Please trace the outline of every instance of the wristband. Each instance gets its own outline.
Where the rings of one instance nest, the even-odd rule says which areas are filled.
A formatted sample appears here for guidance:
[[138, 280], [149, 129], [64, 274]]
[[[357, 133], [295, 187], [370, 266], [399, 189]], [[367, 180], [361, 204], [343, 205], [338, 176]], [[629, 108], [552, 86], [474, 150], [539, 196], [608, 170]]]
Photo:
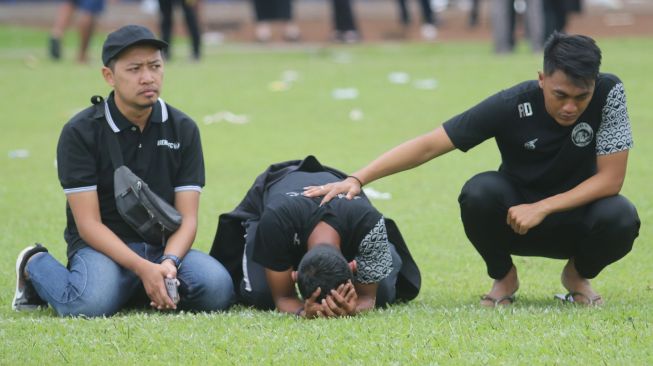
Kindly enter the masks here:
[[165, 254], [161, 256], [157, 262], [159, 263], [159, 264], [168, 259], [172, 260], [173, 261], [176, 268], [177, 268], [178, 270], [182, 263], [182, 260], [178, 257], [176, 255], [170, 254]]
[[357, 177], [352, 175], [348, 175], [347, 178], [351, 178], [355, 179], [359, 184], [361, 189], [363, 186], [363, 184], [361, 180]]

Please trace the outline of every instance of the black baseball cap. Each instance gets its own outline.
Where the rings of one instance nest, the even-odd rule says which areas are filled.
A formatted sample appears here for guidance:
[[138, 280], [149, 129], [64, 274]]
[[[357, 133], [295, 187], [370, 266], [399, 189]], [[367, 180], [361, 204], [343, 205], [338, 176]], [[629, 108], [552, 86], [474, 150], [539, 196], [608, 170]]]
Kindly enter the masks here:
[[154, 46], [160, 49], [164, 49], [168, 47], [167, 43], [156, 38], [152, 32], [146, 27], [138, 25], [126, 25], [111, 33], [107, 37], [103, 45], [102, 56], [103, 65], [107, 66], [110, 60], [118, 56], [123, 51], [129, 47], [138, 44], [146, 44]]

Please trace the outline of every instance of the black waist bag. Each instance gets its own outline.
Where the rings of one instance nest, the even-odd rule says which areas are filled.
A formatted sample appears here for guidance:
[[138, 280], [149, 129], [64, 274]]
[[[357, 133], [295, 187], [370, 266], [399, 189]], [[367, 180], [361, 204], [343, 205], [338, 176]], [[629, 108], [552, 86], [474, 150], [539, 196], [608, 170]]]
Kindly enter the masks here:
[[181, 224], [182, 218], [179, 212], [167, 202], [151, 191], [147, 184], [123, 164], [114, 171], [114, 193], [117, 210], [125, 221], [147, 242], [152, 244], [165, 243], [165, 239], [177, 230]]
[[[152, 191], [144, 181], [124, 165], [120, 145], [116, 135], [106, 123], [106, 132], [111, 160], [114, 170], [114, 194], [117, 210], [125, 222], [136, 231], [143, 240], [148, 243], [165, 245], [166, 239], [180, 227], [182, 220], [181, 214], [171, 205]], [[103, 98], [95, 96], [90, 99], [100, 111], [104, 112]]]

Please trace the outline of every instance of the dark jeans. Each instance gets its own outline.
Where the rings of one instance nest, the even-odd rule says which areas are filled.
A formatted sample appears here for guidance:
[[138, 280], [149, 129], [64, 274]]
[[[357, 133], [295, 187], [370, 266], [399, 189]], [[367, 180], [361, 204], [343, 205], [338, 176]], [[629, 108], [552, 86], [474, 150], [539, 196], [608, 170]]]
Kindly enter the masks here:
[[[243, 279], [238, 290], [240, 302], [262, 310], [272, 310], [276, 308], [268, 285], [264, 267], [252, 260], [253, 246], [249, 239], [253, 238], [258, 222], [251, 221], [247, 223], [246, 231], [247, 235], [245, 250], [245, 255], [243, 259]], [[396, 301], [396, 283], [398, 275], [402, 265], [402, 261], [394, 246], [391, 243], [390, 247], [393, 263], [393, 270], [388, 276], [379, 283], [376, 296], [376, 307], [383, 307]]]
[[595, 277], [608, 265], [622, 258], [631, 250], [633, 243], [639, 232], [640, 222], [636, 209], [625, 197], [618, 195], [603, 198], [586, 205], [568, 211], [550, 214], [542, 223], [528, 231], [525, 235], [516, 234], [506, 223], [507, 212], [510, 207], [520, 204], [533, 202], [543, 198], [521, 188], [498, 172], [485, 172], [472, 177], [463, 187], [459, 199], [462, 219], [467, 236], [486, 263], [489, 276], [494, 279], [501, 279], [507, 274], [513, 265], [511, 255], [534, 256], [562, 259], [575, 258], [575, 266], [582, 277], [591, 279]]
[[180, 3], [182, 7], [188, 32], [191, 38], [192, 46], [192, 52], [193, 58], [198, 59], [200, 58], [200, 46], [201, 48], [200, 32], [196, 10], [193, 6], [189, 5], [186, 0], [159, 0], [161, 19], [160, 25], [161, 29], [161, 39], [169, 44], [168, 48], [164, 53], [167, 59], [171, 57], [171, 40], [173, 24], [173, 7], [174, 3]]

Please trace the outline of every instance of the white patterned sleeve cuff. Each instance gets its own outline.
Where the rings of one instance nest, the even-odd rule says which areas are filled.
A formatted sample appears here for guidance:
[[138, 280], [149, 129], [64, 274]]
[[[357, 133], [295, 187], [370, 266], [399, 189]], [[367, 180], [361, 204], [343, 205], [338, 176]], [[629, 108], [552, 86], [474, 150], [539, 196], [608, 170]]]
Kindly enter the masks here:
[[357, 271], [354, 277], [357, 282], [365, 284], [374, 283], [378, 283], [389, 275], [393, 269], [393, 264], [384, 219], [382, 216], [374, 227], [364, 238], [360, 243], [358, 253], [356, 257]]
[[602, 120], [597, 134], [596, 143], [596, 155], [608, 155], [633, 148], [633, 143], [631, 127], [626, 105], [626, 98], [623, 83], [618, 83], [612, 88], [607, 97], [606, 103], [602, 111]]

